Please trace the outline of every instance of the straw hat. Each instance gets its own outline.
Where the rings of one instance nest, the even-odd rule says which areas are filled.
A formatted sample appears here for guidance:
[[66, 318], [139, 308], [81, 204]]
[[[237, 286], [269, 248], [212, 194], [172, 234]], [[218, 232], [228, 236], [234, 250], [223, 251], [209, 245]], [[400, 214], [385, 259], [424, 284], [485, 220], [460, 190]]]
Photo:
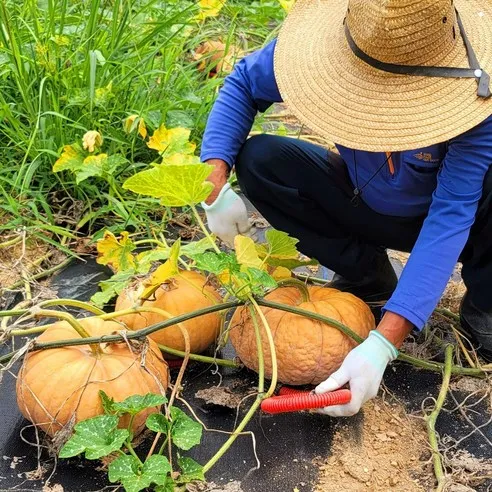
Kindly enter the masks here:
[[[411, 150], [446, 141], [474, 127], [492, 114], [492, 101], [487, 73], [492, 74], [492, 1], [482, 0], [298, 0], [282, 27], [277, 43], [274, 62], [276, 78], [283, 100], [294, 114], [312, 130], [341, 145], [366, 151], [396, 151]], [[434, 67], [450, 67], [444, 71]]]

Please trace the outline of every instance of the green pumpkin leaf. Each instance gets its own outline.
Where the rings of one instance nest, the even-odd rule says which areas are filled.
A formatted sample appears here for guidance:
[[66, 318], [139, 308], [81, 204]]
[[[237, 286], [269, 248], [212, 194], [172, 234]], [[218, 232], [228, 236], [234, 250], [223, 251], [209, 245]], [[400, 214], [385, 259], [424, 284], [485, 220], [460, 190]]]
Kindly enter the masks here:
[[159, 247], [154, 249], [137, 254], [137, 258], [138, 272], [144, 274], [148, 272], [154, 262], [159, 262], [164, 261], [168, 259], [170, 254], [170, 247], [164, 248]]
[[115, 460], [109, 465], [108, 470], [109, 479], [112, 483], [120, 481], [127, 492], [138, 492], [149, 487], [154, 483], [161, 486], [166, 484], [171, 467], [167, 458], [159, 455], [153, 455], [148, 458], [142, 466], [138, 462], [136, 458], [130, 455], [122, 455]]
[[121, 449], [122, 445], [129, 436], [128, 430], [124, 429], [118, 429], [119, 418], [114, 415], [102, 415], [81, 422], [76, 425], [74, 429], [74, 434], [62, 448], [59, 454], [60, 458], [69, 458], [85, 452], [85, 457], [90, 460], [101, 458]]
[[150, 408], [159, 407], [168, 401], [164, 395], [150, 393], [145, 395], [133, 395], [120, 402], [112, 402], [111, 411], [120, 415], [126, 414], [135, 415], [146, 409]]
[[181, 253], [182, 255], [192, 259], [197, 255], [205, 252], [214, 248], [208, 238], [204, 238], [200, 240], [188, 243], [183, 245], [181, 249]]
[[242, 271], [247, 274], [252, 284], [253, 290], [257, 290], [254, 288], [267, 289], [273, 289], [277, 287], [277, 283], [274, 278], [265, 271], [253, 267], [249, 267]]
[[299, 253], [296, 247], [298, 240], [290, 237], [287, 233], [275, 230], [268, 230], [265, 235], [268, 243], [256, 245], [256, 251], [265, 264], [272, 267], [282, 267], [291, 270], [296, 268], [314, 265], [318, 265], [317, 259], [309, 259], [303, 260], [299, 259]]
[[205, 252], [200, 254], [193, 255], [193, 259], [195, 260], [197, 268], [204, 271], [217, 275], [222, 273], [227, 270], [232, 272], [239, 271], [239, 265], [234, 255], [226, 253]]
[[156, 492], [176, 492], [177, 488], [176, 487], [176, 482], [169, 476], [168, 476], [165, 484], [156, 486], [154, 490]]
[[110, 155], [104, 163], [104, 171], [106, 174], [113, 175], [118, 168], [128, 163], [128, 161], [124, 156], [117, 154], [113, 154], [115, 155]]
[[[159, 262], [167, 260], [170, 257], [171, 247], [158, 247], [154, 249], [137, 254], [137, 265], [138, 273], [147, 273], [154, 262]], [[203, 238], [203, 239], [184, 244], [181, 247], [180, 255], [192, 258], [196, 255], [200, 254], [213, 248], [210, 242], [207, 238]]]
[[117, 154], [109, 156], [105, 153], [101, 153], [96, 155], [89, 155], [81, 148], [79, 144], [73, 144], [64, 146], [61, 156], [55, 163], [53, 167], [53, 172], [59, 172], [69, 170], [75, 174], [76, 178], [76, 183], [79, 184], [90, 177], [103, 177], [108, 174], [111, 175], [122, 165], [128, 162], [126, 158], [121, 155]]
[[140, 172], [126, 180], [123, 187], [139, 194], [151, 196], [161, 199], [161, 203], [165, 206], [172, 207], [180, 207], [199, 203], [206, 199], [213, 189], [213, 184], [206, 181], [214, 167], [206, 164], [184, 164], [182, 165], [160, 165], [148, 170]]
[[108, 396], [103, 390], [99, 390], [99, 394], [104, 412], [108, 415], [112, 415], [116, 413], [114, 410], [114, 398]]
[[130, 270], [126, 271], [120, 271], [108, 279], [100, 282], [98, 286], [102, 289], [91, 297], [91, 302], [97, 306], [102, 307], [115, 297], [119, 295], [127, 286], [131, 281], [135, 274], [135, 270]]
[[291, 237], [286, 233], [278, 230], [270, 229], [265, 234], [268, 246], [268, 253], [275, 258], [297, 258], [299, 253], [296, 246], [300, 240]]
[[171, 436], [173, 444], [179, 448], [186, 451], [199, 444], [202, 436], [202, 426], [178, 408], [172, 406], [171, 411], [171, 416], [173, 420], [171, 431]]
[[181, 474], [179, 478], [179, 483], [187, 483], [195, 481], [205, 481], [205, 477], [203, 469], [203, 466], [198, 463], [194, 460], [188, 457], [178, 457], [178, 464], [181, 470]]
[[154, 413], [156, 414], [152, 414], [147, 418], [146, 423], [147, 428], [155, 432], [160, 432], [166, 434], [171, 424], [164, 415], [159, 413]]

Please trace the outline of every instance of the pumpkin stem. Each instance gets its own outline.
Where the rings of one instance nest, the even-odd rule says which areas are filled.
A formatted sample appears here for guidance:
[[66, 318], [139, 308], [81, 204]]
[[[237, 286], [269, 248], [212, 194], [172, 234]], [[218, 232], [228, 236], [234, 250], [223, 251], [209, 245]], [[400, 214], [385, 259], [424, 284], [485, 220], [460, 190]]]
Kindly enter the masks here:
[[70, 299], [55, 299], [53, 300], [42, 301], [39, 305], [41, 308], [55, 306], [67, 306], [76, 307], [92, 313], [96, 315], [101, 315], [106, 313], [97, 307], [91, 304], [82, 301]]
[[[23, 301], [18, 304], [14, 310], [8, 311], [0, 311], [0, 318], [3, 318], [0, 324], [0, 332], [7, 333], [8, 336], [22, 336], [44, 332], [50, 325], [41, 326], [28, 329], [9, 330], [7, 325], [11, 318], [15, 316], [27, 315], [32, 312], [30, 309], [20, 309], [31, 304], [31, 301]], [[76, 307], [87, 311], [97, 315], [106, 314], [102, 310], [88, 303], [71, 299], [56, 299], [40, 302], [37, 307], [42, 308], [54, 306], [67, 306]], [[26, 316], [26, 320], [30, 316]]]
[[221, 252], [216, 243], [208, 231], [199, 214], [197, 210], [195, 205], [191, 205], [190, 207], [198, 223], [200, 228], [206, 237], [209, 241], [216, 253], [220, 254]]
[[452, 367], [454, 348], [452, 345], [447, 345], [445, 352], [445, 364], [442, 383], [435, 407], [431, 414], [425, 417], [425, 419], [427, 426], [428, 436], [431, 447], [433, 459], [434, 473], [438, 483], [436, 490], [444, 490], [444, 487], [447, 480], [442, 462], [442, 457], [439, 451], [438, 441], [435, 429], [436, 422], [447, 396], [452, 371]]
[[310, 302], [311, 300], [309, 291], [305, 283], [295, 278], [289, 278], [287, 279], [281, 280], [277, 283], [279, 287], [283, 287], [287, 286], [294, 287], [298, 290], [301, 295], [301, 303]]
[[260, 395], [264, 392], [264, 362], [263, 347], [262, 343], [261, 334], [258, 323], [255, 310], [252, 306], [247, 306], [250, 312], [250, 316], [252, 320], [254, 328], [257, 348], [258, 364], [258, 374], [259, 376], [258, 391]]
[[[35, 318], [41, 318], [39, 317], [57, 318], [63, 320], [69, 323], [79, 335], [82, 338], [90, 338], [91, 336], [85, 329], [80, 322], [76, 320], [73, 316], [68, 313], [60, 311], [40, 309], [37, 308], [32, 311]], [[99, 344], [89, 344], [90, 348], [94, 356], [99, 356], [102, 352]]]

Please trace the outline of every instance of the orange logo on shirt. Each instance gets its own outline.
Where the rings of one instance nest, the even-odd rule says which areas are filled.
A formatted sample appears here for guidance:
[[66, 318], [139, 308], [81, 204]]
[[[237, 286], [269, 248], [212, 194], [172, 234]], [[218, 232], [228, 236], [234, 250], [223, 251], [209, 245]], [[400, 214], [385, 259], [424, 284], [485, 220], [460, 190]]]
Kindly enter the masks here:
[[439, 159], [433, 159], [432, 154], [428, 153], [420, 152], [416, 154], [414, 154], [414, 157], [425, 162], [438, 162]]

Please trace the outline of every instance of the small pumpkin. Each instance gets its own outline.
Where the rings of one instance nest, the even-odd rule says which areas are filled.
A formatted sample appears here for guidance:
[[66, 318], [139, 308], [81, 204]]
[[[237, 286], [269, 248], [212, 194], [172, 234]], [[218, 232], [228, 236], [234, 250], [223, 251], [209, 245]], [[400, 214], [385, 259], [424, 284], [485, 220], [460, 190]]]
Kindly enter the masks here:
[[[182, 271], [179, 275], [161, 285], [149, 300], [143, 301], [142, 306], [159, 308], [174, 316], [177, 316], [215, 305], [222, 299], [217, 291], [207, 283], [206, 277], [194, 271]], [[213, 313], [189, 320], [182, 324], [189, 334], [191, 353], [200, 353], [204, 351], [215, 342], [220, 330], [220, 315]], [[149, 335], [156, 342], [176, 350], [185, 351], [185, 343], [181, 331], [178, 326], [172, 326]], [[168, 319], [156, 313], [145, 312], [121, 316], [119, 319], [132, 330], [139, 330]], [[128, 309], [137, 306], [144, 289], [143, 282], [139, 283], [129, 287], [120, 294], [116, 302], [115, 311]]]
[[[318, 384], [339, 368], [349, 351], [355, 346], [355, 342], [336, 328], [308, 318], [275, 309], [261, 307], [270, 326], [274, 340], [278, 364], [278, 378], [281, 383], [293, 385]], [[282, 287], [271, 292], [264, 298], [270, 301], [296, 307], [329, 317], [346, 325], [361, 336], [366, 337], [375, 326], [375, 319], [369, 307], [361, 300], [353, 295], [330, 288], [315, 286], [307, 287], [310, 300], [303, 300], [302, 291], [295, 287]], [[257, 347], [254, 328], [248, 308], [242, 307], [237, 309], [231, 321], [230, 339], [240, 359], [248, 368], [258, 371]], [[265, 330], [261, 327], [261, 335], [265, 365], [265, 375], [271, 378], [271, 362], [270, 351]]]
[[[28, 353], [20, 370], [16, 384], [17, 402], [23, 416], [51, 436], [62, 429], [103, 413], [99, 390], [103, 390], [108, 396], [119, 402], [132, 395], [163, 394], [168, 386], [168, 367], [155, 343], [148, 339], [149, 345], [140, 342], [100, 344], [100, 354], [95, 355], [88, 345], [74, 346], [36, 351]], [[80, 338], [80, 336], [68, 322], [62, 321], [51, 326], [37, 338], [37, 342], [51, 342], [61, 340]], [[121, 324], [96, 318], [89, 318], [78, 321], [89, 335], [98, 337], [122, 330]], [[142, 431], [147, 417], [159, 410], [154, 408], [145, 410], [136, 415], [132, 427], [134, 435]], [[129, 423], [126, 417], [121, 422], [122, 427], [126, 427]]]

